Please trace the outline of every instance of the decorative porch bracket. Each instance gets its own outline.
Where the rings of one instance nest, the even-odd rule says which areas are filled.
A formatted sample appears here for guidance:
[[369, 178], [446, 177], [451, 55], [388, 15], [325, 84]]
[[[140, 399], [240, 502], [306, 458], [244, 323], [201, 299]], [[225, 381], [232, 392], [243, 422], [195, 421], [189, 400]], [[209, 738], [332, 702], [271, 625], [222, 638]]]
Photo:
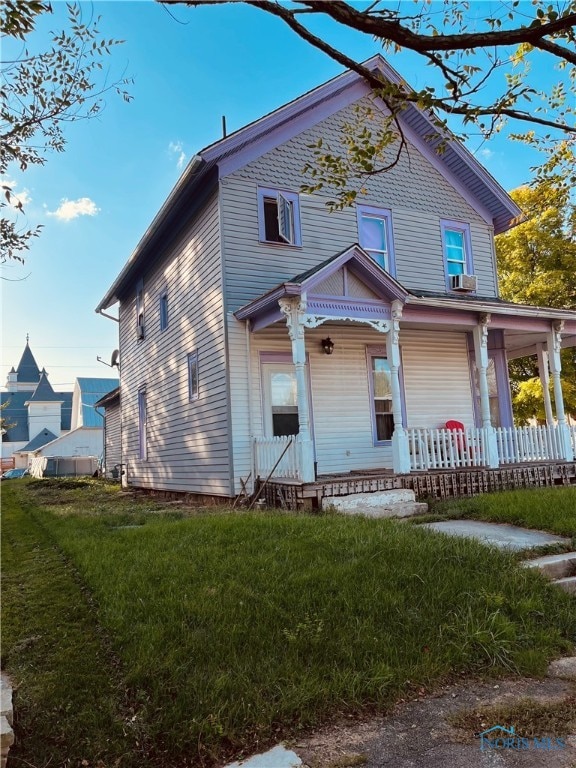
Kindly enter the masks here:
[[292, 345], [292, 352], [296, 375], [297, 396], [300, 433], [302, 481], [307, 482], [314, 481], [313, 458], [313, 446], [311, 438], [305, 367], [306, 356], [304, 334], [304, 328], [314, 329], [328, 321], [353, 321], [368, 325], [378, 332], [386, 334], [386, 345], [391, 374], [392, 409], [395, 427], [392, 437], [393, 468], [396, 473], [405, 474], [410, 472], [410, 458], [408, 438], [402, 420], [401, 390], [399, 377], [400, 363], [399, 332], [403, 304], [398, 300], [393, 301], [391, 307], [391, 320], [378, 320], [339, 315], [324, 315], [307, 313], [307, 296], [303, 293], [299, 298], [289, 299], [279, 299], [279, 307], [285, 317]]
[[572, 461], [575, 457], [571, 441], [570, 431], [566, 420], [561, 382], [561, 341], [564, 325], [564, 321], [553, 321], [552, 328], [548, 336], [548, 357], [553, 383], [555, 408], [556, 412], [557, 426], [562, 456], [567, 461]]
[[491, 421], [488, 380], [487, 373], [489, 364], [488, 345], [488, 328], [491, 318], [489, 313], [479, 315], [479, 323], [473, 328], [473, 337], [476, 367], [478, 372], [482, 428], [486, 430], [488, 455], [488, 467], [495, 468], [499, 467], [499, 457], [496, 433]]

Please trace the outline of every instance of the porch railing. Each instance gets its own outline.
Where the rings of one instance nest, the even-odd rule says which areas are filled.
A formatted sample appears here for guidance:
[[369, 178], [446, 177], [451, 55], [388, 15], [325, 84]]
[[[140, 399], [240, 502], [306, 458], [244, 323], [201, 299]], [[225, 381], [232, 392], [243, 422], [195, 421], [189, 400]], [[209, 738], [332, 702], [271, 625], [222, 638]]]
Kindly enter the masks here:
[[255, 476], [265, 479], [272, 473], [273, 478], [300, 479], [299, 458], [299, 446], [296, 435], [292, 436], [268, 437], [258, 437], [254, 439]]
[[488, 445], [487, 430], [480, 428], [467, 428], [461, 431], [456, 431], [444, 429], [418, 428], [410, 428], [406, 429], [410, 455], [411, 470], [448, 469], [466, 467], [487, 466], [489, 462], [488, 455]]
[[576, 426], [570, 426], [569, 428], [571, 437], [571, 441], [573, 452], [576, 458]]
[[[542, 426], [499, 428], [495, 429], [500, 464], [506, 464], [550, 460], [563, 460], [561, 437], [559, 431], [555, 425]], [[572, 438], [573, 442], [575, 437], [573, 432]]]

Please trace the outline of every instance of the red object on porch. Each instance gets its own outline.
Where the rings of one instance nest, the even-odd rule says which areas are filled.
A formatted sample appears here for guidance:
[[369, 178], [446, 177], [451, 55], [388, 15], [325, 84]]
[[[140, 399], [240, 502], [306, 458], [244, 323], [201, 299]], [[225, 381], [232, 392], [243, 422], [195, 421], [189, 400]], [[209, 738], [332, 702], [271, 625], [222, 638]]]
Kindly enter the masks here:
[[[464, 432], [465, 428], [464, 424], [458, 421], [454, 420], [448, 420], [445, 425], [447, 430], [458, 432]], [[455, 442], [457, 449], [461, 454], [466, 452], [467, 449], [466, 442], [464, 435], [456, 435]]]

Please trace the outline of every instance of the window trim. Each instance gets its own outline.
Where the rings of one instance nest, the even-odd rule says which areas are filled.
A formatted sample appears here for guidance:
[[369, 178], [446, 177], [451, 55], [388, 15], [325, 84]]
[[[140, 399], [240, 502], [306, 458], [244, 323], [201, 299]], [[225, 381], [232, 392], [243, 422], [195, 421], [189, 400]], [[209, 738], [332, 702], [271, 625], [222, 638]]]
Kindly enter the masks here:
[[164, 331], [168, 328], [169, 324], [168, 290], [166, 289], [160, 292], [159, 299], [159, 310], [160, 328], [160, 332]]
[[[391, 446], [393, 439], [381, 440], [377, 440], [377, 433], [376, 416], [374, 404], [374, 387], [372, 371], [372, 358], [377, 357], [382, 357], [389, 361], [386, 345], [366, 345], [366, 369], [368, 380], [369, 403], [373, 446]], [[402, 355], [402, 350], [400, 350], [400, 358], [399, 379], [401, 403], [402, 424], [405, 428], [407, 421], [403, 372]], [[393, 428], [396, 429], [396, 423]]]
[[457, 231], [463, 234], [463, 239], [465, 254], [464, 268], [465, 270], [464, 274], [471, 275], [475, 274], [472, 251], [470, 223], [461, 221], [446, 219], [440, 219], [442, 250], [446, 287], [450, 292], [454, 292], [448, 267], [446, 235], [446, 231]]
[[[389, 209], [357, 204], [357, 220], [358, 242], [361, 247], [370, 255], [370, 253], [362, 243], [362, 232], [361, 223], [363, 215], [382, 219], [384, 222], [388, 248], [387, 256], [388, 264], [388, 269], [382, 268], [394, 278], [396, 275], [396, 264], [394, 247], [393, 228], [392, 211]], [[375, 263], [379, 266], [378, 262], [374, 259]]]
[[[300, 213], [299, 194], [286, 189], [265, 187], [258, 186], [257, 193], [259, 242], [284, 247], [302, 247]], [[264, 208], [264, 198], [276, 198], [279, 207], [281, 198], [292, 205], [293, 242], [275, 241], [266, 239]], [[280, 220], [279, 218], [279, 231], [281, 231]]]
[[148, 457], [148, 419], [147, 396], [147, 389], [145, 385], [138, 389], [138, 456], [139, 460], [146, 461]]
[[136, 296], [135, 300], [136, 322], [136, 335], [138, 340], [143, 340], [145, 336], [145, 310], [144, 287], [143, 278], [140, 278], [136, 284]]
[[[187, 354], [187, 360], [188, 390], [188, 402], [194, 402], [199, 399], [199, 374], [198, 351], [194, 350], [193, 352]], [[192, 366], [195, 366], [196, 370], [196, 386], [194, 392], [192, 385], [193, 380], [192, 371]]]

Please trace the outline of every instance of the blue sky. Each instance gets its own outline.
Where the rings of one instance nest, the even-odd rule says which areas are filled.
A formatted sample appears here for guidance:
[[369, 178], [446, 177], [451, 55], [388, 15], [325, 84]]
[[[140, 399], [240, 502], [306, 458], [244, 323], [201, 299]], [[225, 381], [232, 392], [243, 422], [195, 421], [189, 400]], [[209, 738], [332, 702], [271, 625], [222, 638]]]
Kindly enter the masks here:
[[[117, 324], [95, 314], [94, 309], [120, 270], [194, 153], [221, 137], [221, 115], [226, 115], [229, 133], [342, 72], [337, 64], [299, 39], [280, 20], [242, 4], [200, 8], [172, 7], [168, 10], [148, 0], [82, 3], [84, 15], [101, 15], [100, 30], [104, 37], [126, 40], [114, 52], [109, 65], [112, 80], [125, 74], [134, 78], [130, 105], [109, 94], [105, 110], [96, 119], [71, 124], [66, 131], [68, 142], [65, 153], [49, 155], [46, 165], [8, 174], [16, 184], [15, 191], [26, 194], [27, 223], [45, 225], [40, 238], [34, 240], [23, 266], [11, 264], [2, 268], [2, 354], [0, 382], [3, 386], [9, 368], [18, 363], [28, 333], [38, 364], [47, 368], [52, 385], [70, 390], [76, 376], [110, 376], [110, 370], [96, 361], [98, 355], [107, 360], [117, 344]], [[536, 158], [529, 150], [501, 136], [480, 147], [478, 157], [507, 190], [527, 181]], [[316, 24], [314, 32], [328, 34], [331, 42], [342, 47], [352, 57], [362, 61], [381, 50], [370, 37], [336, 30], [332, 25]], [[415, 86], [425, 85], [431, 70], [409, 53], [388, 58], [393, 66]], [[65, 3], [55, 2], [55, 13], [40, 25], [32, 42], [39, 46], [48, 42], [48, 31], [60, 28], [65, 20]], [[481, 2], [482, 15], [487, 15], [491, 2]], [[478, 150], [479, 141], [471, 141], [468, 148]]]

